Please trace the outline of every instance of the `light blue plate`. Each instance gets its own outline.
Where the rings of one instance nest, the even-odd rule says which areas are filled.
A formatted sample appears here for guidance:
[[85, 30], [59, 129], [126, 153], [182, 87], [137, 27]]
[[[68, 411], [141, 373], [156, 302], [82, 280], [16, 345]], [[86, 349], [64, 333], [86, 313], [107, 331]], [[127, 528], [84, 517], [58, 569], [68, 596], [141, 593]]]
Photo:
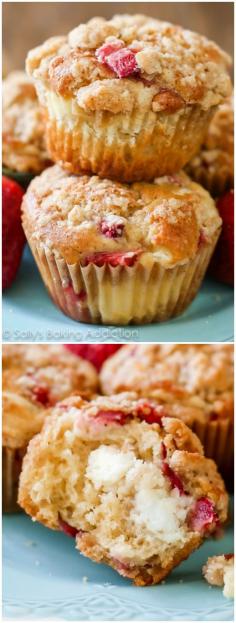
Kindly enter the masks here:
[[144, 342], [181, 341], [185, 342], [224, 341], [233, 341], [233, 290], [212, 280], [205, 281], [198, 295], [192, 304], [183, 315], [165, 323], [144, 325], [146, 326], [114, 327], [78, 323], [65, 316], [54, 306], [47, 293], [30, 252], [26, 249], [20, 270], [15, 283], [3, 298], [3, 341], [24, 341], [35, 342], [39, 341], [54, 342]]
[[29, 620], [36, 619], [51, 619], [75, 621], [128, 621], [179, 621], [186, 620], [209, 621], [233, 621], [233, 602], [224, 598], [220, 588], [209, 586], [202, 577], [201, 570], [208, 556], [233, 551], [233, 526], [227, 528], [225, 536], [222, 540], [210, 540], [178, 567], [162, 585], [142, 588], [135, 587], [107, 566], [94, 564], [75, 550], [73, 540], [59, 532], [53, 532], [32, 521], [25, 516], [4, 516], [3, 523], [3, 608], [4, 618]]

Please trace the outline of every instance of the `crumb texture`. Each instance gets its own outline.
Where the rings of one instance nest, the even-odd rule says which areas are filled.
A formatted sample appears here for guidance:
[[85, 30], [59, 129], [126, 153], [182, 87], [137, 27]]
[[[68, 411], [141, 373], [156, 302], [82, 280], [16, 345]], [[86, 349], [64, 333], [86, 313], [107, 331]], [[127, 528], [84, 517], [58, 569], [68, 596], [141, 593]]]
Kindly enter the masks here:
[[227, 598], [234, 598], [234, 554], [227, 554], [225, 555], [221, 555], [215, 556], [208, 558], [206, 564], [203, 568], [203, 574], [205, 578], [210, 585], [223, 587], [223, 595]]

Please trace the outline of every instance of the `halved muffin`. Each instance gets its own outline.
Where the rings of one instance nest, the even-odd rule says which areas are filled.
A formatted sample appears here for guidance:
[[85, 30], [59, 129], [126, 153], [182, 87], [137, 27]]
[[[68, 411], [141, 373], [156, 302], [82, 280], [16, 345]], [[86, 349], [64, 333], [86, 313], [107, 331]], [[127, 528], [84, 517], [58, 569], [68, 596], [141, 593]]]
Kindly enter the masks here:
[[107, 563], [125, 577], [132, 579], [136, 585], [145, 585], [158, 583], [178, 564], [202, 543], [203, 539], [214, 532], [219, 525], [227, 519], [228, 498], [222, 480], [213, 461], [204, 457], [200, 441], [179, 419], [164, 417], [162, 407], [136, 398], [135, 394], [121, 394], [109, 397], [99, 397], [89, 403], [76, 396], [67, 399], [53, 409], [41, 432], [30, 442], [21, 473], [19, 492], [19, 503], [32, 518], [53, 529], [62, 530], [75, 538], [77, 548], [86, 556], [97, 562]]

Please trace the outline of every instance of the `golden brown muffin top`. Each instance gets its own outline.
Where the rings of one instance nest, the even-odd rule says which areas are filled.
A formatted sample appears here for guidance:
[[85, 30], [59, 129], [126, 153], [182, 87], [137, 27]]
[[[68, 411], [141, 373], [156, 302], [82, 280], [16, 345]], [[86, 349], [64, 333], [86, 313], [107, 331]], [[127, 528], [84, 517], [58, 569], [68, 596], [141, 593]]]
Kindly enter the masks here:
[[[230, 79], [227, 74], [227, 69], [230, 64], [230, 57], [213, 42], [200, 35], [177, 26], [141, 15], [116, 15], [111, 20], [95, 17], [85, 24], [81, 24], [64, 37], [53, 37], [37, 48], [29, 52], [26, 64], [27, 70], [35, 79], [62, 96], [74, 95], [78, 100], [80, 106], [91, 109], [103, 109], [115, 112], [128, 111], [132, 106], [145, 107], [145, 99], [151, 95], [151, 107], [155, 113], [164, 110], [173, 111], [183, 107], [187, 104], [200, 104], [202, 108], [207, 109], [220, 103], [231, 91]], [[110, 51], [119, 55], [110, 57]], [[123, 63], [123, 54], [126, 58]]]
[[3, 82], [3, 116], [2, 123], [3, 127], [2, 146], [2, 159], [4, 165], [16, 171], [38, 173], [50, 164], [44, 140], [44, 126], [42, 114], [32, 80], [22, 71], [16, 71], [9, 74]]
[[15, 448], [24, 447], [33, 435], [39, 432], [50, 407], [69, 395], [76, 391], [88, 395], [95, 392], [97, 387], [97, 375], [93, 366], [88, 362], [72, 354], [62, 346], [45, 344], [35, 345], [12, 344], [3, 346], [3, 375], [2, 379], [3, 399], [3, 445]]
[[218, 109], [214, 115], [208, 129], [207, 135], [200, 151], [190, 162], [186, 168], [190, 176], [193, 175], [194, 179], [200, 179], [201, 171], [208, 171], [210, 175], [217, 175], [219, 179], [227, 173], [229, 180], [230, 188], [233, 188], [234, 172], [234, 120], [233, 97], [229, 97], [225, 101]]
[[233, 363], [234, 350], [232, 345], [216, 344], [168, 344], [151, 344], [129, 345], [124, 346], [105, 362], [101, 371], [101, 387], [105, 394], [133, 390], [142, 396], [155, 398], [165, 406], [166, 414], [175, 415], [190, 424], [194, 418], [205, 421], [206, 417], [210, 419], [229, 417], [233, 418], [233, 382], [234, 378]]
[[135, 183], [128, 185], [92, 176], [75, 176], [63, 171], [57, 164], [32, 181], [23, 200], [23, 221], [27, 230], [35, 241], [61, 254], [69, 264], [81, 260], [85, 265], [94, 260], [94, 254], [103, 253], [135, 253], [140, 260], [159, 261], [163, 266], [171, 267], [177, 264], [183, 264], [195, 256], [202, 241], [210, 240], [222, 223], [213, 201], [208, 193], [198, 185], [194, 183], [183, 173], [173, 176], [167, 176], [157, 179], [152, 183]]

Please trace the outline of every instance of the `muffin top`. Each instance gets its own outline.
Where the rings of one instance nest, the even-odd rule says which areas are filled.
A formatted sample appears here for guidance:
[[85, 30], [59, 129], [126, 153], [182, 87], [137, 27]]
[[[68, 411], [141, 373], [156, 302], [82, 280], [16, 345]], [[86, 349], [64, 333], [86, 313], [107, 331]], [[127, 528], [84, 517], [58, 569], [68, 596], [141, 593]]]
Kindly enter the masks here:
[[208, 193], [201, 187], [190, 180], [185, 173], [160, 178], [151, 183], [135, 183], [127, 185], [92, 176], [74, 176], [64, 171], [57, 165], [45, 171], [31, 182], [23, 201], [23, 220], [26, 230], [35, 241], [60, 254], [70, 265], [79, 260], [84, 266], [92, 262], [98, 265], [108, 262], [115, 266], [119, 263], [131, 266], [138, 259], [144, 263], [156, 261], [167, 267], [183, 264], [195, 256], [201, 244], [207, 243], [219, 228], [221, 221], [213, 201]]
[[155, 112], [163, 111], [174, 112], [190, 104], [200, 104], [204, 110], [218, 104], [231, 92], [231, 83], [226, 71], [230, 63], [230, 57], [213, 42], [197, 34], [177, 26], [141, 15], [117, 15], [108, 21], [103, 18], [95, 17], [86, 24], [81, 24], [64, 37], [53, 37], [37, 48], [29, 52], [26, 64], [27, 70], [41, 85], [39, 95], [44, 98], [42, 85], [63, 96], [74, 96], [80, 106], [88, 110], [108, 110], [114, 113], [131, 111], [134, 107], [143, 109], [150, 108]]
[[97, 385], [97, 375], [93, 366], [88, 362], [74, 355], [59, 345], [7, 345], [3, 346], [3, 376], [2, 380], [3, 396], [3, 446], [19, 448], [25, 446], [31, 437], [40, 430], [49, 407], [76, 391], [87, 396], [96, 391]]
[[32, 80], [22, 71], [17, 71], [9, 74], [3, 82], [3, 113], [2, 124], [3, 128], [2, 143], [2, 158], [3, 164], [11, 169], [21, 172], [28, 172], [37, 173], [42, 171], [50, 162], [46, 149], [44, 141], [44, 125], [41, 111], [34, 86]]
[[19, 503], [33, 518], [54, 529], [63, 529], [76, 538], [77, 547], [86, 555], [98, 562], [108, 562], [124, 575], [135, 579], [136, 583], [148, 584], [158, 581], [183, 557], [200, 544], [202, 538], [215, 531], [217, 524], [226, 520], [228, 499], [223, 482], [213, 461], [204, 457], [201, 445], [196, 435], [178, 419], [161, 417], [160, 412], [143, 400], [137, 400], [134, 394], [122, 394], [117, 396], [99, 397], [88, 403], [75, 396], [67, 399], [54, 408], [41, 433], [30, 442], [20, 478]]
[[206, 172], [211, 176], [216, 174], [219, 180], [227, 175], [228, 179], [229, 188], [233, 188], [234, 182], [234, 120], [233, 97], [228, 97], [223, 104], [219, 106], [210, 123], [204, 143], [200, 151], [188, 164], [186, 168], [188, 174], [193, 176], [196, 180], [201, 179], [202, 172]]
[[212, 420], [227, 417], [233, 417], [233, 381], [234, 377], [233, 366], [233, 349], [232, 345], [214, 344], [144, 344], [140, 345], [126, 345], [104, 363], [101, 373], [101, 386], [104, 393], [109, 394], [116, 392], [135, 390], [139, 395], [157, 400], [163, 405], [167, 415], [173, 415], [182, 419], [189, 425], [195, 418], [205, 421], [206, 417]]

